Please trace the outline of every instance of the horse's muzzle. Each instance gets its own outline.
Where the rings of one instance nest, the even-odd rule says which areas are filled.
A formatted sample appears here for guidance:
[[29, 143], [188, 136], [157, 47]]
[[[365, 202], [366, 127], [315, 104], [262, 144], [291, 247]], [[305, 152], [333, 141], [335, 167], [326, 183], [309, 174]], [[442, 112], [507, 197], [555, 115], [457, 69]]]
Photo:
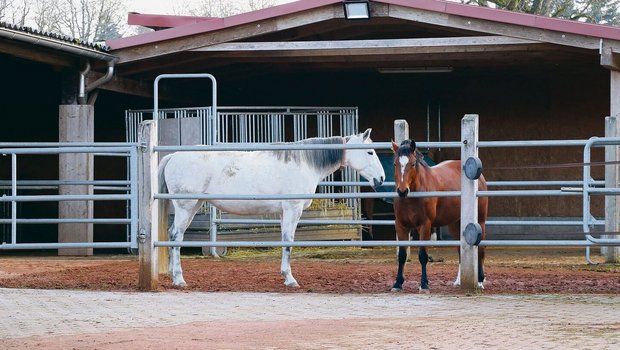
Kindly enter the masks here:
[[398, 188], [397, 187], [397, 192], [399, 196], [399, 197], [403, 198], [407, 197], [408, 193], [409, 193], [409, 189], [407, 188], [403, 191], [402, 191]]
[[379, 181], [377, 178], [373, 178], [373, 184], [374, 182], [373, 188], [374, 188], [378, 187], [382, 185], [384, 181], [384, 178], [382, 177], [380, 177]]

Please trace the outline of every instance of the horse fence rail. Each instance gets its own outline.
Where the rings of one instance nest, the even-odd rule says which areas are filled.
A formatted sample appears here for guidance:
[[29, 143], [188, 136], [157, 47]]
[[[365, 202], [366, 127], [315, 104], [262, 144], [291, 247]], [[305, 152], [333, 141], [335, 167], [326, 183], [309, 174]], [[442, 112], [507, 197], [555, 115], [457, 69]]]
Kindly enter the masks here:
[[[620, 193], [620, 189], [599, 188], [606, 183], [601, 180], [595, 180], [585, 175], [583, 180], [567, 180], [489, 181], [489, 187], [561, 187], [544, 189], [529, 189], [473, 190], [473, 196], [462, 191], [423, 192], [410, 193], [409, 197], [461, 196], [463, 202], [471, 202], [480, 197], [557, 197], [564, 196], [568, 197], [616, 194]], [[150, 247], [314, 247], [323, 246], [338, 247], [351, 246], [360, 247], [383, 246], [459, 246], [463, 249], [463, 242], [455, 241], [347, 241], [304, 241], [300, 242], [266, 241], [259, 242], [233, 241], [219, 242], [214, 240], [208, 241], [171, 242], [151, 238]], [[393, 192], [374, 192], [350, 193], [346, 192], [340, 193], [292, 194], [286, 195], [243, 195], [197, 194], [184, 193], [170, 194], [153, 193], [151, 197], [155, 200], [173, 199], [270, 200], [336, 198], [394, 198], [397, 194]], [[391, 142], [376, 142], [371, 145], [356, 146], [340, 145], [293, 145], [245, 144], [241, 143], [194, 146], [159, 146], [154, 143], [151, 147], [151, 152], [190, 151], [271, 150], [294, 149], [362, 149], [366, 148], [381, 149], [391, 149]], [[610, 239], [597, 239], [591, 236], [584, 230], [585, 235], [583, 240], [482, 240], [479, 246], [555, 246], [586, 247], [588, 261], [590, 247], [602, 244], [620, 245], [620, 240]], [[477, 148], [540, 147], [586, 147], [592, 140], [539, 140], [517, 141], [476, 141], [473, 147], [477, 153]], [[489, 220], [486, 225], [528, 225], [551, 226], [575, 226], [582, 225], [590, 227], [603, 225], [604, 221], [591, 216], [588, 211], [583, 220]], [[341, 224], [394, 225], [394, 220], [305, 220], [301, 219], [299, 225]], [[247, 224], [278, 224], [279, 220], [267, 219], [217, 219], [216, 223]], [[419, 142], [417, 147], [432, 148], [462, 148], [468, 143], [462, 142]], [[366, 182], [334, 181], [326, 180], [322, 184], [336, 186], [367, 186]], [[393, 186], [393, 181], [387, 181], [384, 185]], [[584, 164], [589, 164], [589, 159], [584, 158]], [[475, 222], [476, 218], [472, 219], [462, 221]]]
[[[3, 230], [2, 244], [0, 244], [0, 250], [87, 248], [137, 248], [138, 199], [137, 166], [137, 144], [121, 143], [64, 143], [41, 142], [37, 143], [0, 143], [0, 154], [11, 155], [11, 180], [0, 180], [0, 188], [4, 191], [0, 200], [3, 216], [0, 220]], [[127, 157], [128, 161], [128, 173], [130, 177], [126, 180], [18, 180], [18, 169], [17, 162], [18, 156], [42, 155], [53, 157], [62, 154], [90, 154], [94, 157], [101, 156]], [[18, 241], [18, 225], [43, 225], [46, 224], [82, 224], [105, 225], [125, 225], [127, 229], [127, 240], [116, 242], [71, 242], [49, 243], [27, 243]], [[25, 203], [64, 202], [73, 202], [122, 201], [127, 203], [128, 213], [127, 218], [98, 218], [90, 217], [67, 218], [24, 218], [20, 217], [19, 205]], [[88, 186], [93, 190], [93, 194], [50, 194], [49, 192], [59, 191], [61, 186]], [[123, 194], [100, 194], [95, 192], [120, 192]], [[10, 230], [5, 228], [10, 224]], [[7, 239], [6, 233], [11, 233]]]

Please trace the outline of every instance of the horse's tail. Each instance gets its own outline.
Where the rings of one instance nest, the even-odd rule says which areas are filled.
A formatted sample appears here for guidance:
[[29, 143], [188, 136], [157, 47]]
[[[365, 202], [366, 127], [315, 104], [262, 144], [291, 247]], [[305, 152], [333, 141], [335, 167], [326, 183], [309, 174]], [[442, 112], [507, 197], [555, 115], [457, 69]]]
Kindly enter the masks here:
[[165, 179], [164, 172], [165, 168], [167, 164], [171, 158], [172, 154], [169, 154], [162, 158], [159, 164], [158, 175], [159, 187], [158, 191], [161, 193], [168, 193], [168, 191]]
[[[169, 154], [162, 158], [159, 164], [158, 173], [158, 178], [159, 186], [158, 193], [168, 193], [167, 185], [165, 180], [164, 171], [167, 164], [171, 158], [172, 154]], [[168, 201], [159, 201], [161, 210], [161, 219], [163, 219], [164, 225], [165, 228], [169, 228], [170, 224], [169, 223], [169, 214], [170, 210]]]

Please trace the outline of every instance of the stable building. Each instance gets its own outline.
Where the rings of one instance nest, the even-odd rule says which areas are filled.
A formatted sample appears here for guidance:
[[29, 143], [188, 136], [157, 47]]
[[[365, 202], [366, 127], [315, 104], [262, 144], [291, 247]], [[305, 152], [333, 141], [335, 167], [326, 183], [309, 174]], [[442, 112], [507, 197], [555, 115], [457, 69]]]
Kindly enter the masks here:
[[[129, 23], [157, 29], [149, 33], [107, 41], [108, 50], [65, 51], [63, 47], [48, 47], [20, 37], [38, 34], [1, 35], [1, 59], [8, 72], [7, 94], [0, 96], [8, 113], [8, 127], [0, 133], [1, 141], [81, 141], [77, 133], [64, 136], [69, 129], [59, 122], [59, 105], [92, 106], [93, 141], [127, 141], [126, 111], [153, 107], [153, 82], [158, 75], [168, 73], [211, 73], [218, 81], [218, 106], [356, 106], [360, 129], [372, 128], [374, 141], [389, 141], [393, 136], [393, 120], [406, 119], [410, 125], [410, 137], [422, 141], [452, 141], [460, 139], [460, 120], [466, 113], [480, 115], [480, 140], [586, 139], [592, 136], [618, 135], [618, 129], [605, 130], [605, 117], [618, 115], [620, 108], [620, 77], [617, 53], [620, 49], [620, 28], [576, 22], [434, 0], [379, 0], [354, 2], [369, 10], [369, 14], [347, 17], [342, 0], [304, 0], [225, 18], [200, 18], [129, 13]], [[549, 170], [548, 165], [582, 162], [583, 150], [576, 148], [487, 148], [479, 150], [488, 180], [581, 180], [581, 168], [560, 167]], [[525, 197], [491, 199], [489, 216], [497, 218], [581, 217], [580, 198]], [[198, 80], [172, 80], [161, 86], [160, 103], [162, 108], [211, 106], [210, 85]], [[456, 149], [429, 149], [429, 156], [436, 161], [460, 157]], [[96, 86], [80, 96], [80, 72], [85, 72], [85, 86]], [[603, 215], [603, 200], [594, 202], [596, 215]], [[511, 229], [489, 228], [489, 233], [501, 235]], [[604, 169], [596, 168], [593, 175], [602, 179]], [[106, 170], [124, 172], [123, 164]], [[594, 154], [601, 161], [603, 152]], [[112, 78], [104, 78], [112, 70]]]

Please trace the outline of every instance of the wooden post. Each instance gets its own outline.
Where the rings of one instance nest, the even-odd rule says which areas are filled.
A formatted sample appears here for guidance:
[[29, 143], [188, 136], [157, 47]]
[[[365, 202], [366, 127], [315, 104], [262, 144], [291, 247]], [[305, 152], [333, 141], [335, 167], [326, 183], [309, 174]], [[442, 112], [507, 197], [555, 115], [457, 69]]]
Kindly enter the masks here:
[[[461, 219], [460, 230], [461, 234], [460, 241], [460, 260], [461, 282], [461, 289], [467, 291], [476, 291], [478, 288], [478, 247], [469, 245], [466, 241], [463, 233], [466, 227], [469, 223], [477, 223], [478, 217], [478, 200], [476, 194], [478, 190], [478, 181], [467, 178], [462, 168], [461, 171]], [[478, 115], [472, 114], [468, 114], [462, 119], [461, 128], [461, 139], [462, 143], [461, 150], [461, 160], [463, 164], [470, 157], [478, 157]]]
[[139, 155], [139, 208], [140, 212], [139, 219], [139, 289], [149, 291], [156, 290], [158, 286], [158, 251], [154, 246], [154, 241], [158, 238], [157, 229], [157, 225], [152, 224], [158, 222], [157, 210], [153, 210], [155, 207], [155, 202], [153, 198], [153, 193], [157, 191], [156, 184], [152, 180], [157, 178], [152, 175], [157, 174], [158, 166], [158, 159], [157, 155], [153, 153], [153, 148], [157, 143], [157, 131], [156, 122], [152, 121], [145, 121], [139, 125], [139, 142], [143, 143]]
[[[605, 198], [605, 232], [619, 232], [619, 227], [620, 208], [618, 205], [617, 196], [611, 196], [607, 195]], [[605, 165], [605, 187], [610, 188], [617, 188], [620, 182], [620, 167], [616, 164]], [[601, 246], [601, 253], [604, 257], [606, 263], [616, 263], [620, 262], [620, 247], [616, 246]], [[620, 135], [617, 115], [613, 115], [605, 118], [605, 137], [616, 137]], [[617, 145], [605, 146], [605, 162], [612, 162], [620, 160], [620, 156]], [[615, 87], [617, 93], [620, 88], [620, 73], [612, 71], [612, 92]], [[620, 239], [620, 235], [602, 235], [602, 238], [613, 239]], [[613, 77], [615, 72], [616, 80], [615, 84]], [[612, 106], [615, 104], [612, 98]], [[616, 101], [617, 105], [620, 101]]]
[[[94, 142], [94, 109], [92, 105], [72, 105], [59, 105], [59, 142]], [[59, 180], [79, 180], [92, 181], [94, 172], [93, 153], [66, 153], [59, 155]], [[58, 243], [93, 242], [93, 223], [59, 223], [58, 228]], [[59, 218], [78, 218], [93, 219], [93, 201], [86, 201], [60, 201], [58, 205], [59, 213]], [[93, 195], [93, 185], [60, 185], [59, 190], [59, 195]], [[58, 255], [74, 255], [89, 256], [93, 254], [93, 248], [67, 248], [58, 250]]]
[[[616, 137], [620, 136], [620, 123], [617, 122], [620, 117], [620, 71], [610, 69], [610, 117], [606, 119], [605, 136]], [[608, 232], [618, 232], [620, 227], [620, 208], [616, 196], [605, 196], [605, 230]], [[605, 186], [615, 188], [619, 187], [620, 179], [620, 165], [605, 166]], [[611, 246], [609, 247], [602, 247], [606, 263], [620, 263], [620, 246]], [[609, 146], [605, 148], [605, 161], [620, 161], [620, 153], [617, 146]], [[606, 238], [620, 239], [620, 235], [605, 235]], [[617, 57], [617, 55], [612, 55], [613, 57]]]
[[[409, 126], [407, 121], [403, 119], [398, 119], [394, 121], [394, 142], [399, 145], [405, 140], [410, 139], [409, 132]], [[411, 256], [410, 252], [412, 247], [406, 246], [407, 256]], [[399, 248], [397, 246], [396, 251], [397, 256], [398, 254]]]

